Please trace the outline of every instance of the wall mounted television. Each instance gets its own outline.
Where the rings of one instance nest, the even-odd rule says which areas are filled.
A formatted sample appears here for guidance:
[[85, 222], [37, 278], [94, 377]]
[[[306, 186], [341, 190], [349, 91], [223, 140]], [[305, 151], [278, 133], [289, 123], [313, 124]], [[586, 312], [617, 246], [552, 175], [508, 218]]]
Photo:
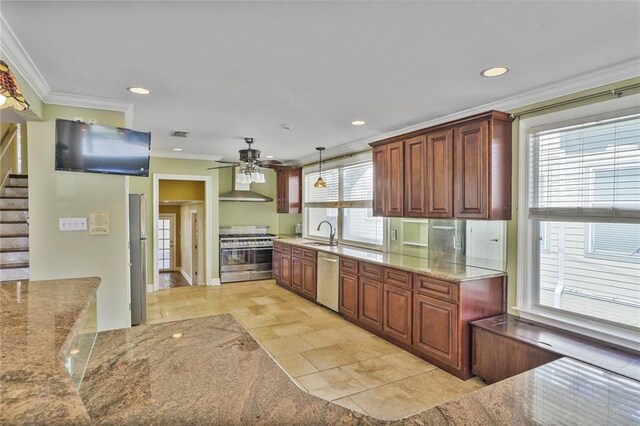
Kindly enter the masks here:
[[61, 171], [69, 171], [138, 176], [149, 176], [149, 168], [150, 132], [136, 131], [124, 128], [114, 127], [61, 119], [56, 119], [55, 169]]

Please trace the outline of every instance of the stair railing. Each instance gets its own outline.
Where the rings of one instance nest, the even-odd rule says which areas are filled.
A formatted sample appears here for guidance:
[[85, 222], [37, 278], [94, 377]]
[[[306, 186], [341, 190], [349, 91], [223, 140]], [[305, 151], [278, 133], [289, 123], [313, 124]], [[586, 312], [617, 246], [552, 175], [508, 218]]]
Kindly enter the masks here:
[[18, 129], [16, 125], [12, 125], [6, 132], [0, 143], [0, 178], [2, 179], [0, 182], [0, 188], [4, 188], [8, 180], [9, 175], [13, 173], [14, 154], [17, 148], [17, 139]]

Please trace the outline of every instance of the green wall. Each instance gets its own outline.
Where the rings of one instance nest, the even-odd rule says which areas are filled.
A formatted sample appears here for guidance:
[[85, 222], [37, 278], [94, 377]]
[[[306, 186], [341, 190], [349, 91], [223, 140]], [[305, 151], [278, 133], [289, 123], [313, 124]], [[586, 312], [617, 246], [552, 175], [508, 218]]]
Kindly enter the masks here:
[[[55, 171], [55, 118], [71, 119], [80, 115], [87, 119], [95, 119], [97, 123], [118, 126], [124, 125], [124, 113], [97, 110], [44, 105], [44, 122], [32, 121], [27, 122], [29, 139], [28, 152], [30, 239], [30, 276], [32, 280], [94, 276], [102, 277], [102, 283], [98, 291], [98, 330], [121, 328], [130, 326], [127, 250], [126, 222], [127, 218], [125, 177], [121, 176]], [[102, 236], [90, 236], [88, 231], [62, 232], [58, 230], [58, 219], [65, 217], [88, 217], [91, 212], [108, 212], [110, 221], [110, 234]]]
[[[519, 181], [518, 177], [519, 169], [519, 118], [513, 122], [512, 131], [513, 154], [512, 161], [512, 168], [513, 172], [512, 181], [512, 220], [508, 222], [507, 229], [507, 271], [509, 279], [508, 288], [508, 298], [507, 305], [511, 314], [518, 315], [518, 312], [512, 308], [516, 305], [517, 297], [517, 267], [518, 245], [518, 212], [517, 205], [519, 201], [519, 194], [518, 189]], [[550, 105], [565, 101], [579, 98], [584, 96], [625, 86], [640, 83], [640, 78], [634, 78], [607, 85], [538, 103], [529, 105], [508, 111], [515, 114], [531, 109]], [[611, 95], [592, 99], [550, 109], [537, 113], [527, 115], [521, 118], [527, 118], [552, 112], [600, 102], [611, 99], [615, 96]], [[625, 95], [640, 93], [639, 88], [631, 92], [625, 93]]]

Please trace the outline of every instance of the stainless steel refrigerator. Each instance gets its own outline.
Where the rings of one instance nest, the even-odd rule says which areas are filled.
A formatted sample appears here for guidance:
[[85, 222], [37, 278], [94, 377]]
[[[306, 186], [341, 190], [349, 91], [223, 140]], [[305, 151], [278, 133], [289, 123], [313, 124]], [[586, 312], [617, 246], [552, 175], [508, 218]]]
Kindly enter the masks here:
[[146, 198], [145, 194], [129, 194], [129, 230], [130, 264], [131, 300], [131, 325], [138, 325], [146, 323], [146, 293], [147, 289], [146, 266]]

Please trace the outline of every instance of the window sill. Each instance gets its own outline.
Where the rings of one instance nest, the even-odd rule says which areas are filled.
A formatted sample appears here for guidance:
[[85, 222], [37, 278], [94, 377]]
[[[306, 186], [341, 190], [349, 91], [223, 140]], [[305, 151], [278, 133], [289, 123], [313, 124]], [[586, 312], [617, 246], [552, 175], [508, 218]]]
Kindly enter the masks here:
[[562, 329], [618, 346], [640, 352], [639, 333], [633, 330], [606, 324], [591, 320], [571, 316], [549, 311], [544, 309], [519, 307], [516, 306], [512, 308], [517, 311], [521, 318], [530, 320], [560, 329]]

